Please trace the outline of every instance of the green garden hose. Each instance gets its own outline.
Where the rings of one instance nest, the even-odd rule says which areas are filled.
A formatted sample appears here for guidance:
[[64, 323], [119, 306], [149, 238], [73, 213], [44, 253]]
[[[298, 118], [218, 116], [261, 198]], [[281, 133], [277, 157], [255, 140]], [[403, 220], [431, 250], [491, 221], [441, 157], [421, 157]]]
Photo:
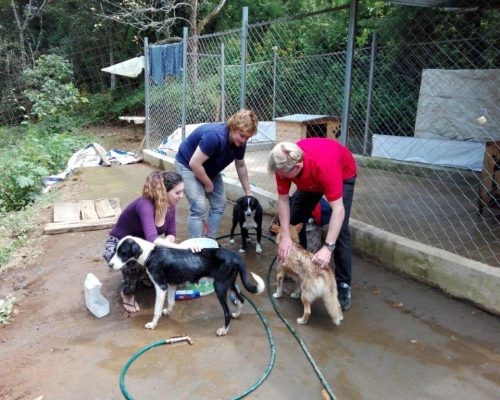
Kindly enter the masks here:
[[[293, 328], [287, 319], [283, 317], [278, 308], [272, 295], [270, 288], [270, 277], [272, 269], [277, 257], [275, 255], [269, 267], [267, 277], [267, 287], [268, 295], [271, 301], [275, 311], [298, 342], [300, 346], [321, 382], [324, 388], [327, 392], [332, 400], [337, 400], [332, 390], [329, 386], [303, 341]], [[242, 399], [257, 389], [269, 375], [274, 366], [276, 355], [275, 345], [270, 327], [267, 320], [260, 309], [251, 299], [240, 293], [252, 306], [259, 316], [264, 326], [267, 335], [271, 353], [269, 362], [267, 368], [261, 376], [251, 387], [241, 394], [231, 399], [232, 400]], [[175, 343], [181, 341], [187, 341], [192, 343], [188, 336], [182, 337], [173, 337], [169, 339], [157, 341], [144, 347], [135, 353], [127, 362], [122, 369], [120, 376], [120, 386], [122, 393], [127, 400], [134, 400], [126, 388], [125, 381], [125, 376], [131, 364], [140, 356], [147, 351], [156, 347], [163, 345]], [[273, 238], [263, 235], [263, 237], [272, 242], [275, 243]], [[217, 238], [217, 240], [224, 239], [231, 235], [226, 235]]]
[[[270, 285], [270, 278], [274, 263], [276, 262], [277, 257], [275, 256], [269, 265], [266, 282], [267, 288], [268, 296], [271, 302], [276, 313], [283, 322], [294, 337], [298, 343], [314, 370], [324, 388], [332, 400], [337, 400], [332, 389], [331, 389], [305, 344], [300, 337], [296, 332], [288, 320], [282, 315], [277, 306], [275, 300], [272, 295]], [[273, 243], [275, 243], [275, 239], [263, 234], [262, 236]], [[226, 238], [231, 235], [226, 235], [221, 237], [217, 238], [217, 240]], [[254, 232], [249, 235], [255, 236]]]
[[[263, 324], [266, 331], [271, 353], [269, 362], [267, 368], [261, 376], [251, 387], [241, 394], [231, 399], [232, 400], [236, 400], [241, 399], [253, 392], [260, 386], [269, 375], [275, 363], [276, 353], [275, 344], [269, 324], [262, 312], [254, 302], [243, 294], [240, 293], [253, 307], [259, 316]], [[156, 347], [163, 345], [170, 344], [185, 340], [191, 343], [191, 339], [187, 336], [181, 337], [173, 337], [169, 339], [157, 341], [144, 347], [135, 353], [127, 362], [122, 369], [120, 376], [120, 388], [124, 397], [128, 400], [132, 400], [134, 399], [128, 391], [125, 384], [125, 376], [130, 365], [140, 356], [147, 351]]]

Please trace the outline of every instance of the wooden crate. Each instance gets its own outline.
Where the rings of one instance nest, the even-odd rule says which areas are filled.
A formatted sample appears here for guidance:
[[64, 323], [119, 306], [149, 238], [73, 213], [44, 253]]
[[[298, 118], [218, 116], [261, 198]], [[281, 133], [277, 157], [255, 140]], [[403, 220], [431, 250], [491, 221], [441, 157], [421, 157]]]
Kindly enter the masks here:
[[332, 138], [330, 139], [340, 140], [341, 126], [341, 118], [324, 115], [296, 114], [275, 119], [276, 125], [276, 142], [285, 141], [290, 141], [294, 142], [300, 139], [314, 137]]
[[481, 175], [481, 182], [479, 190], [478, 209], [481, 214], [484, 208], [485, 207], [495, 207], [500, 208], [500, 141], [491, 141], [485, 143], [485, 150], [483, 163], [483, 167]]

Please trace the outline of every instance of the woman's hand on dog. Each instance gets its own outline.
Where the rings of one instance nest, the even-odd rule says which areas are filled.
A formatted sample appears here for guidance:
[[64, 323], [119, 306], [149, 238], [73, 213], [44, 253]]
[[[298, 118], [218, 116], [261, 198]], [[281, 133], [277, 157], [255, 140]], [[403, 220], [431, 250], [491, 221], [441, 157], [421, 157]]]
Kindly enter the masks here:
[[190, 245], [186, 246], [178, 245], [183, 249], [187, 249], [191, 250], [192, 253], [196, 253], [201, 252], [202, 249], [203, 248], [197, 245]]
[[169, 237], [165, 238], [157, 238], [153, 244], [158, 245], [170, 248], [179, 249], [188, 249], [192, 251], [192, 253], [197, 253], [201, 251], [203, 249], [199, 245], [195, 245], [191, 244], [187, 245], [183, 245], [176, 243], [175, 242], [175, 238], [173, 242]]
[[320, 250], [315, 253], [313, 258], [312, 261], [316, 264], [320, 266], [322, 268], [327, 268], [329, 264], [331, 259], [332, 253], [328, 248], [324, 247], [323, 246]]

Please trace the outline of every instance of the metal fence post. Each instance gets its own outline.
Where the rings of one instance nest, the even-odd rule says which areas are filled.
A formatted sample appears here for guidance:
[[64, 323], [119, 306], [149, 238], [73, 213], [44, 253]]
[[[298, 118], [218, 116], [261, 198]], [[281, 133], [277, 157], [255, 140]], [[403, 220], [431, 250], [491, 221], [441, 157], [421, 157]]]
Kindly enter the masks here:
[[248, 24], [248, 7], [243, 7], [242, 28], [242, 34], [241, 57], [241, 70], [240, 93], [240, 109], [245, 108], [246, 102], [246, 70], [247, 46]]
[[374, 75], [375, 64], [376, 48], [376, 32], [373, 32], [372, 36], [372, 40], [370, 60], [369, 79], [368, 83], [367, 104], [365, 124], [364, 134], [363, 151], [363, 155], [367, 155], [368, 141], [369, 141], [370, 131], [369, 124], [370, 126], [371, 109], [372, 95]]
[[187, 48], [188, 28], [184, 26], [183, 31], [183, 57], [182, 80], [182, 109], [181, 113], [182, 133], [182, 140], [186, 139], [185, 138], [186, 129], [186, 108], [187, 100], [186, 102], [187, 90]]
[[224, 122], [225, 120], [225, 51], [224, 44], [222, 41], [220, 45], [221, 51], [221, 103], [221, 121]]
[[273, 49], [273, 87], [272, 108], [272, 118], [274, 121], [276, 110], [276, 92], [277, 78], [276, 74], [277, 64], [277, 46], [273, 46], [272, 51]]
[[148, 46], [148, 38], [144, 36], [144, 83], [145, 105], [145, 132], [144, 132], [146, 139], [146, 148], [150, 148], [150, 107], [149, 84], [149, 71], [150, 65], [149, 67]]
[[352, 75], [353, 55], [354, 49], [355, 29], [357, 16], [358, 0], [351, 0], [349, 11], [349, 19], [348, 36], [346, 58], [346, 63], [344, 87], [343, 108], [341, 126], [341, 141], [343, 145], [347, 146], [347, 135], [349, 124], [349, 118], [351, 94], [352, 82]]

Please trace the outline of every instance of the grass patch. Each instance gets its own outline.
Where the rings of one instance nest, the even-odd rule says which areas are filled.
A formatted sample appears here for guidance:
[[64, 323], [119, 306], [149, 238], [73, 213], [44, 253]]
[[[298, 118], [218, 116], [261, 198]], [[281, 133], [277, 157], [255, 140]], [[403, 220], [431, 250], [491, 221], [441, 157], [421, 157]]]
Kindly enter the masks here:
[[[54, 203], [62, 197], [62, 193], [58, 189], [53, 189], [47, 193], [39, 196], [36, 200], [20, 211], [4, 212], [0, 212], [0, 220], [2, 221], [0, 227], [0, 272], [12, 258], [14, 254], [30, 244], [37, 236], [32, 233], [36, 232], [37, 218], [41, 210]], [[33, 253], [33, 256], [38, 255]]]

